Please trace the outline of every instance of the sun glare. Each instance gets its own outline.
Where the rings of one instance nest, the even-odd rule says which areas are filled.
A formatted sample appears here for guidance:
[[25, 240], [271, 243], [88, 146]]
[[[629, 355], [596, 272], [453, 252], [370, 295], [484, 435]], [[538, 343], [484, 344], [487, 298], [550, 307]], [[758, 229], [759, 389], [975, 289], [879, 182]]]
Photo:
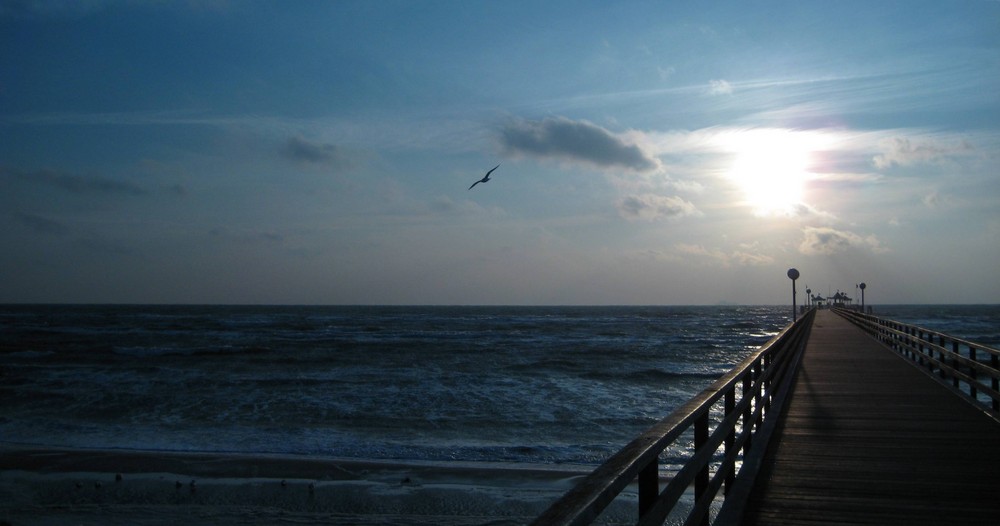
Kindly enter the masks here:
[[736, 133], [727, 139], [727, 146], [736, 155], [727, 175], [743, 193], [744, 203], [752, 208], [756, 214], [762, 216], [791, 214], [802, 201], [806, 183], [810, 176], [810, 154], [814, 147], [807, 138], [788, 130], [749, 130]]

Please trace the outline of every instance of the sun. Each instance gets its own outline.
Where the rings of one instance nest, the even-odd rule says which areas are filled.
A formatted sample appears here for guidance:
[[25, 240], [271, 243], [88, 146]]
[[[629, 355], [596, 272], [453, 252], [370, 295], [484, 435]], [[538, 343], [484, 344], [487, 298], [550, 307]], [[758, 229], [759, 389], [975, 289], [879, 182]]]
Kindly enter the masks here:
[[809, 171], [813, 146], [803, 137], [790, 130], [746, 130], [736, 133], [727, 139], [728, 147], [736, 156], [726, 176], [743, 192], [743, 204], [751, 207], [758, 216], [791, 215], [802, 202], [807, 181], [812, 177]]

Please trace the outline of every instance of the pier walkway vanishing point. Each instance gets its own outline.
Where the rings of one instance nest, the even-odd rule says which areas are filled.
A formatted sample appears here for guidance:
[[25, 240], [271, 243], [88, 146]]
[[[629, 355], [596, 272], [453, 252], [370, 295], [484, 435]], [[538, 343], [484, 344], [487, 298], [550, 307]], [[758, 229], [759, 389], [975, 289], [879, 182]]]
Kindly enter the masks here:
[[[630, 483], [638, 482], [639, 524], [674, 524], [697, 525], [1000, 525], [1000, 430], [997, 356], [1000, 352], [933, 332], [870, 316], [823, 310], [808, 313], [718, 381], [623, 448], [536, 519], [534, 525], [598, 523], [601, 510]], [[657, 474], [658, 456], [693, 434], [693, 454], [677, 472]], [[976, 402], [958, 389], [959, 380], [975, 393], [992, 398], [992, 403]], [[689, 494], [694, 493], [685, 510], [674, 507], [683, 491]], [[883, 343], [854, 323], [867, 324], [888, 343]], [[957, 352], [962, 345], [970, 356], [981, 355], [973, 362]], [[947, 383], [931, 375], [948, 376]]]
[[818, 311], [785, 413], [773, 435], [743, 518], [746, 525], [855, 524], [890, 525], [1000, 524], [1000, 424], [996, 420], [845, 319], [830, 311]]

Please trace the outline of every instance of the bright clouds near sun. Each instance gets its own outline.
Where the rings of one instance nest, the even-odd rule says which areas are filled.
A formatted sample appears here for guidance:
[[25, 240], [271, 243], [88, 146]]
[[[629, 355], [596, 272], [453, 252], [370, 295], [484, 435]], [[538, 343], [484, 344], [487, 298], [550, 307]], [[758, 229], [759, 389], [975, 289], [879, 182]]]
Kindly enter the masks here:
[[603, 168], [624, 168], [629, 170], [642, 172], [656, 170], [659, 166], [659, 161], [641, 148], [604, 128], [584, 120], [575, 121], [564, 117], [550, 117], [540, 120], [531, 120], [519, 119], [508, 122], [500, 131], [500, 144], [507, 153], [542, 158], [550, 158], [568, 161], [583, 162]]
[[831, 255], [853, 249], [865, 249], [877, 252], [883, 252], [888, 251], [874, 235], [862, 236], [852, 232], [828, 227], [805, 227], [803, 231], [804, 238], [799, 247], [800, 254], [809, 255]]
[[907, 166], [922, 163], [934, 162], [949, 157], [968, 154], [974, 151], [974, 147], [967, 141], [962, 141], [950, 144], [937, 141], [926, 140], [916, 144], [907, 137], [894, 137], [880, 142], [882, 152], [873, 158], [874, 165], [881, 170], [887, 169], [893, 166]]
[[631, 221], [638, 220], [651, 221], [665, 219], [699, 215], [700, 213], [693, 203], [687, 201], [677, 196], [665, 196], [653, 194], [645, 194], [641, 195], [629, 195], [617, 201], [617, 209], [622, 217]]

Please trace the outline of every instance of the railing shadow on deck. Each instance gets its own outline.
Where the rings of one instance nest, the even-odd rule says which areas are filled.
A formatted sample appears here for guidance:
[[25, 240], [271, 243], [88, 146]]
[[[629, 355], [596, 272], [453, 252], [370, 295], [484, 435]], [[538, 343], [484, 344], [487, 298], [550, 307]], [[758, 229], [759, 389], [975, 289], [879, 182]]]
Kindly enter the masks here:
[[996, 418], [1000, 417], [1000, 350], [935, 331], [872, 315], [845, 309], [835, 309], [835, 311], [887, 346], [913, 362], [947, 385], [949, 382], [956, 391], [991, 414]]
[[[533, 525], [584, 525], [597, 520], [604, 509], [630, 484], [638, 482], [638, 525], [662, 524], [668, 518], [680, 499], [693, 485], [694, 501], [684, 521], [685, 525], [738, 524], [772, 432], [780, 415], [800, 362], [815, 314], [812, 309], [781, 332], [710, 386], [628, 444], [580, 482], [533, 521]], [[693, 443], [689, 457], [660, 490], [660, 456], [668, 447], [677, 445], [693, 433]], [[722, 500], [717, 516], [712, 517], [713, 505], [719, 506]]]

